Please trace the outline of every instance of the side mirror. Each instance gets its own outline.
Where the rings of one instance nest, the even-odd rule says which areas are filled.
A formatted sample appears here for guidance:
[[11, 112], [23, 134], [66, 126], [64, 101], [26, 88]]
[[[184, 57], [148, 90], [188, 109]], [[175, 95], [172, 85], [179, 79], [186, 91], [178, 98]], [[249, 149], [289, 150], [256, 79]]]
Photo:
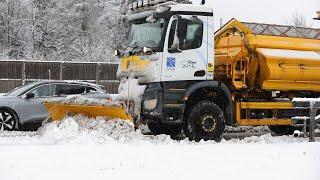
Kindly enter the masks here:
[[171, 47], [167, 50], [171, 53], [179, 53], [183, 51], [180, 48], [180, 36], [182, 35], [182, 31], [181, 33], [183, 26], [182, 28], [182, 24], [181, 26], [183, 20], [182, 20], [181, 16], [177, 16], [176, 19], [177, 23], [175, 24], [175, 28], [173, 41]]
[[34, 98], [34, 93], [30, 92], [26, 94], [26, 99], [29, 99]]
[[180, 45], [179, 38], [177, 34], [177, 32], [175, 32], [174, 38], [173, 42], [171, 46], [168, 50], [170, 53], [175, 53], [182, 52], [182, 50], [180, 50]]

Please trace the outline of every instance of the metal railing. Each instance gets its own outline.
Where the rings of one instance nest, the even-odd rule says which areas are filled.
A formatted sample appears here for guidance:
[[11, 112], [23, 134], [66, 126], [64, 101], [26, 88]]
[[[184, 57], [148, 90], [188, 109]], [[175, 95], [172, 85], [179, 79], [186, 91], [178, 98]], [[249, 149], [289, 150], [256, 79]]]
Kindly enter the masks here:
[[298, 27], [282, 25], [268, 24], [262, 23], [258, 23], [242, 22], [248, 27], [249, 27], [254, 34], [268, 35], [279, 36], [290, 37], [305, 38], [316, 39], [320, 39], [320, 30], [318, 29], [312, 28]]

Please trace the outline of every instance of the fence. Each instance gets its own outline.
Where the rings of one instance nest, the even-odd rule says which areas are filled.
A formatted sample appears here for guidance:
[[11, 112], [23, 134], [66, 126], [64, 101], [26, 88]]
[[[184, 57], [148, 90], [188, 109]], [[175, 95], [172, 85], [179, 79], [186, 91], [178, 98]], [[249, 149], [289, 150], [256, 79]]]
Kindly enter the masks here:
[[116, 80], [116, 73], [118, 65], [116, 63], [78, 62], [71, 62], [49, 61], [26, 61], [4, 60], [0, 60], [0, 93], [7, 92], [17, 87], [25, 84], [31, 82], [51, 79], [54, 80], [73, 80], [90, 82], [102, 85], [106, 88], [109, 93], [117, 93], [117, 89], [120, 82]]
[[[294, 98], [292, 102], [293, 102], [293, 106], [297, 109], [305, 109], [309, 110], [309, 117], [297, 117], [291, 118], [295, 121], [303, 120], [304, 121], [303, 130], [303, 134], [304, 136], [308, 134], [309, 136], [309, 141], [311, 142], [315, 142], [315, 129], [320, 129], [320, 115], [317, 115], [317, 114], [320, 109], [320, 98]], [[309, 131], [307, 134], [307, 126], [309, 126]]]

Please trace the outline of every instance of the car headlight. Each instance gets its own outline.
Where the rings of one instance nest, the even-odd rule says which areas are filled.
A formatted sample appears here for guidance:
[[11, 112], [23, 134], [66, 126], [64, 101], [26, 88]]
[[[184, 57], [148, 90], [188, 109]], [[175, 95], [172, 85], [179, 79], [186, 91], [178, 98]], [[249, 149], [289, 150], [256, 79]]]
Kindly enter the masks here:
[[157, 99], [149, 99], [151, 100], [146, 100], [144, 101], [144, 105], [145, 109], [151, 110], [156, 108], [157, 104]]

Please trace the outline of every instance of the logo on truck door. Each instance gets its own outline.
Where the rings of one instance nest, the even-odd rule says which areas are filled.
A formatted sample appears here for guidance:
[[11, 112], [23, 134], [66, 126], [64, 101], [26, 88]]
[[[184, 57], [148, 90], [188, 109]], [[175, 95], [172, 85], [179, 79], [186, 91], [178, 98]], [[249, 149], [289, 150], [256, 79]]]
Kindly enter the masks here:
[[166, 65], [167, 69], [171, 70], [175, 70], [176, 64], [176, 59], [173, 57], [169, 57], [168, 56]]
[[181, 68], [186, 69], [194, 69], [196, 66], [196, 62], [194, 61], [188, 60], [184, 60], [186, 61], [182, 61], [181, 64], [180, 62]]

